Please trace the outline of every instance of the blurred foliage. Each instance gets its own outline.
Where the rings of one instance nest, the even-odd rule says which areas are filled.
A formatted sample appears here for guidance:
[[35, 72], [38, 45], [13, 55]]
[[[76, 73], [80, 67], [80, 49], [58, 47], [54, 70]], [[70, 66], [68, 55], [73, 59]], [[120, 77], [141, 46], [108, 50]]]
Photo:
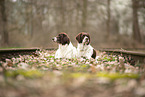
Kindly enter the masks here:
[[[84, 31], [89, 33], [91, 37], [92, 44], [95, 48], [104, 47], [139, 47], [143, 47], [145, 34], [145, 27], [144, 29], [145, 24], [145, 20], [144, 18], [145, 14], [145, 10], [143, 6], [144, 2], [143, 0], [139, 0], [139, 4], [138, 15], [141, 34], [142, 42], [142, 44], [134, 42], [136, 41], [132, 39], [132, 1], [130, 0], [110, 0], [110, 21], [108, 21], [108, 15], [107, 10], [108, 12], [108, 6], [107, 4], [108, 0], [72, 0], [5, 0], [6, 13], [7, 17], [7, 28], [9, 36], [8, 39], [9, 39], [9, 43], [8, 47], [44, 47], [56, 47], [56, 44], [55, 44], [51, 41], [52, 37], [56, 36], [58, 33], [62, 32], [66, 32], [69, 36], [71, 39], [72, 43], [76, 44], [75, 36], [80, 32]], [[110, 26], [110, 31], [107, 30], [107, 22], [109, 22]], [[109, 33], [110, 38], [105, 38], [107, 37], [107, 33]]]
[[45, 97], [49, 96], [54, 97], [77, 97], [84, 97], [88, 96], [115, 97], [120, 95], [130, 97], [144, 97], [145, 83], [144, 70], [145, 68], [140, 68], [135, 65], [135, 67], [126, 62], [125, 61], [124, 57], [112, 55], [108, 55], [103, 52], [98, 52], [99, 58], [98, 60], [92, 59], [89, 60], [84, 58], [80, 58], [64, 59], [66, 58], [56, 59], [54, 57], [55, 52], [51, 53], [47, 50], [41, 50], [36, 52], [38, 56], [30, 55], [25, 55], [10, 59], [6, 59], [6, 62], [0, 62], [0, 97], [9, 97], [11, 96], [18, 97], [16, 96], [23, 97], [26, 95], [30, 97], [34, 96], [37, 97]]

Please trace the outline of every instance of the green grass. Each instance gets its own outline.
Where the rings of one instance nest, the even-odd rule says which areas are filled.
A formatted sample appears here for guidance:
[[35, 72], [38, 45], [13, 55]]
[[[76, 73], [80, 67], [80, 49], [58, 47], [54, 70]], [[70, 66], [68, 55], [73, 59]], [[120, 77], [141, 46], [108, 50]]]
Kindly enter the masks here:
[[6, 72], [6, 76], [9, 77], [13, 77], [14, 78], [20, 75], [25, 77], [26, 78], [38, 78], [43, 76], [43, 72], [39, 70], [27, 70], [19, 69], [17, 70], [13, 70], [15, 71], [11, 70]]

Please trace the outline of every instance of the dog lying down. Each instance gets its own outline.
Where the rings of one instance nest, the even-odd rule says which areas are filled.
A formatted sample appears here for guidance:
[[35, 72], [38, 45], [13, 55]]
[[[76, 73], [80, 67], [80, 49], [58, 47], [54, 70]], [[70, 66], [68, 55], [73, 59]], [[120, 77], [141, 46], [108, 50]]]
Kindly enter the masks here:
[[77, 43], [78, 41], [77, 52], [77, 57], [86, 57], [88, 59], [92, 58], [97, 59], [100, 57], [98, 56], [96, 56], [96, 51], [90, 44], [90, 37], [88, 33], [81, 32], [83, 33], [79, 33], [76, 37]]
[[67, 34], [65, 33], [59, 33], [58, 36], [52, 38], [53, 41], [58, 43], [59, 47], [56, 52], [55, 54], [55, 58], [75, 58], [77, 53], [77, 50], [76, 49], [72, 44]]

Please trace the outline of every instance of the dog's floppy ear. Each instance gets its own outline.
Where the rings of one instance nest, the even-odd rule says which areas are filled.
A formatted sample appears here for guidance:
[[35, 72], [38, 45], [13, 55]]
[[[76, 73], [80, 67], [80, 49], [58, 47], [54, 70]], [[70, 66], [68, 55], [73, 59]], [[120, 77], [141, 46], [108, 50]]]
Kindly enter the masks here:
[[62, 45], [69, 44], [70, 42], [70, 40], [67, 34], [63, 34], [63, 39], [62, 37], [63, 41], [62, 39]]
[[81, 43], [81, 39], [82, 33], [80, 33], [76, 36], [76, 40], [80, 43]]

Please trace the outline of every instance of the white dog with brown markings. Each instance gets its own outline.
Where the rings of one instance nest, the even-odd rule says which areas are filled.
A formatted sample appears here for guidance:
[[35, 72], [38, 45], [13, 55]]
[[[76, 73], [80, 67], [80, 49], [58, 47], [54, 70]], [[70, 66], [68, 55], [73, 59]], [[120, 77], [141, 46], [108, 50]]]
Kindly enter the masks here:
[[77, 52], [77, 56], [78, 58], [83, 57], [87, 58], [88, 59], [92, 59], [90, 58], [96, 59], [99, 57], [97, 56], [96, 55], [96, 51], [90, 44], [90, 37], [88, 33], [83, 32], [79, 33], [76, 37], [77, 43], [78, 41]]
[[76, 49], [72, 44], [70, 40], [70, 39], [66, 33], [59, 33], [58, 36], [52, 38], [53, 41], [58, 43], [59, 47], [56, 52], [55, 54], [55, 58], [72, 58], [76, 57], [77, 52]]

